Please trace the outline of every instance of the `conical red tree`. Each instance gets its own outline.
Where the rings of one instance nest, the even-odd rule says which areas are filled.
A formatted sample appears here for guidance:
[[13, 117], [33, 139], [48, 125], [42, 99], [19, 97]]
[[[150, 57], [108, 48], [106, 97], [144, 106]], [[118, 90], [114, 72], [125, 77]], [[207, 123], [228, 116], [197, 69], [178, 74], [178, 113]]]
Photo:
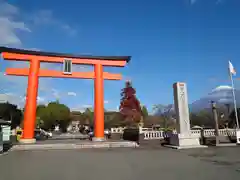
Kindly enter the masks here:
[[136, 90], [132, 87], [132, 83], [129, 81], [128, 80], [125, 84], [125, 89], [124, 87], [121, 91], [121, 99], [119, 111], [124, 117], [124, 119], [128, 125], [133, 124], [135, 124], [139, 122], [141, 118], [141, 114], [142, 115], [140, 103], [136, 96]]

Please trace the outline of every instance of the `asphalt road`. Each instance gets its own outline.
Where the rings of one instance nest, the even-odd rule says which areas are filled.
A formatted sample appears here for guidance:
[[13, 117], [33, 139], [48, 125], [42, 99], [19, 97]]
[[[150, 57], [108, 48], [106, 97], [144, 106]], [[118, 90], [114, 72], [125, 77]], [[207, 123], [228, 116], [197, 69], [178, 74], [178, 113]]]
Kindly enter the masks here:
[[101, 149], [79, 150], [66, 150], [34, 151], [31, 152], [27, 151], [10, 152], [7, 154], [0, 156], [0, 180], [17, 180], [21, 179], [28, 180], [77, 180], [81, 179], [92, 180], [136, 180], [159, 179], [176, 180], [180, 179], [203, 180], [213, 180], [240, 179], [240, 147], [229, 147], [183, 150], [176, 150], [154, 146], [151, 147], [143, 145], [140, 149], [117, 149], [105, 150]]

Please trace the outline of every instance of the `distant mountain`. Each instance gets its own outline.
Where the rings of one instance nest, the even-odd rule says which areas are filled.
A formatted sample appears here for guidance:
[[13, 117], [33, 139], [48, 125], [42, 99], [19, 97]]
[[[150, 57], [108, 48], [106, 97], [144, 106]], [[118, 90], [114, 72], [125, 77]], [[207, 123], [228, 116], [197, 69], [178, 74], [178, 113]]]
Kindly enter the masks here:
[[[189, 104], [189, 106], [190, 112], [194, 112], [192, 113], [198, 112], [204, 109], [210, 109], [211, 107], [211, 101], [215, 101], [218, 107], [222, 107], [225, 106], [226, 108], [225, 104], [229, 104], [231, 110], [233, 107], [232, 88], [229, 86], [218, 86], [209, 93], [204, 97], [200, 98], [200, 99], [195, 101], [191, 104]], [[165, 105], [159, 105], [159, 107], [155, 108], [154, 112], [152, 113], [155, 115], [161, 115], [165, 114], [174, 115], [175, 111], [174, 109], [174, 105], [170, 104], [172, 105], [163, 106]], [[235, 91], [237, 106], [240, 107], [240, 90], [235, 90]]]
[[[215, 101], [216, 102], [218, 106], [222, 106], [226, 104], [230, 104], [231, 110], [233, 106], [232, 88], [229, 86], [219, 86], [211, 91], [209, 94], [202, 98], [194, 102], [190, 105], [189, 106], [191, 112], [198, 112], [204, 109], [212, 108], [211, 107], [211, 101]], [[238, 108], [240, 105], [240, 90], [235, 90], [236, 100]]]
[[175, 104], [171, 104], [167, 105], [158, 105], [154, 108], [153, 115], [159, 116], [164, 115], [171, 116], [175, 114], [174, 105]]

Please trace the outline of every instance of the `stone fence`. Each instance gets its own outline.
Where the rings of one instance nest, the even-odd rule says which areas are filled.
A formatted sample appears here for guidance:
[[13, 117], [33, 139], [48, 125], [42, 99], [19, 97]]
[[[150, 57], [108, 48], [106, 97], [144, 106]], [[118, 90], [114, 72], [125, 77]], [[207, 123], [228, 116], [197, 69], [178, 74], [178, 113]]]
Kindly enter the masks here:
[[[140, 128], [140, 133], [143, 134], [144, 134], [144, 139], [146, 140], [150, 140], [163, 139], [168, 136], [164, 131], [159, 131], [153, 130], [150, 128]], [[219, 129], [219, 135], [222, 136], [236, 136], [236, 130], [234, 129]], [[204, 136], [207, 137], [214, 137], [215, 135], [215, 130], [213, 129], [205, 129], [204, 132]], [[118, 128], [111, 128], [111, 132], [114, 133], [123, 133], [124, 128], [122, 127]], [[200, 137], [201, 135], [201, 130], [191, 130], [191, 133], [195, 135]], [[178, 132], [174, 131], [171, 133], [175, 134]]]
[[[117, 128], [111, 128], [111, 133], [123, 133], [123, 132], [125, 128], [126, 127], [119, 127]], [[152, 131], [152, 128], [138, 128], [140, 129], [140, 133], [142, 133], [146, 131]]]

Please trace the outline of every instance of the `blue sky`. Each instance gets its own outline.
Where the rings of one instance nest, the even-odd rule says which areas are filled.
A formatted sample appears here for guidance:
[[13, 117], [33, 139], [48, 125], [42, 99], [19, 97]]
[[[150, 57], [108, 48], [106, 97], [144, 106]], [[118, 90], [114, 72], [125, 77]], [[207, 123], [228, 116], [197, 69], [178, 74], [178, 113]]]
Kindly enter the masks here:
[[[129, 55], [133, 58], [126, 68], [105, 68], [106, 71], [123, 73], [123, 81], [105, 81], [105, 105], [107, 109], [115, 110], [119, 104], [120, 96], [120, 90], [124, 85], [124, 80], [131, 79], [137, 91], [137, 98], [151, 110], [153, 104], [166, 104], [173, 103], [173, 96], [172, 83], [179, 81], [187, 82], [190, 103], [205, 95], [218, 85], [229, 85], [227, 69], [229, 58], [237, 70], [240, 69], [240, 56], [239, 52], [240, 40], [240, 0], [143, 0], [133, 1], [127, 0], [87, 0], [49, 1], [16, 0], [6, 1], [0, 0], [0, 44], [6, 46], [57, 52], [63, 52], [79, 54], [106, 55]], [[93, 105], [93, 80], [53, 79], [40, 79], [39, 102], [44, 103], [59, 98], [61, 102], [65, 103], [73, 109], [82, 109]], [[4, 68], [13, 66], [18, 67], [27, 65], [14, 62], [8, 62], [1, 60], [0, 66], [1, 93], [8, 94], [8, 98], [14, 99], [21, 97], [17, 102], [23, 104], [23, 98], [27, 82], [25, 77], [9, 77], [3, 76]], [[53, 69], [61, 69], [60, 65], [46, 65], [41, 65]], [[89, 71], [92, 67], [81, 67], [76, 67], [76, 70]], [[240, 87], [240, 83], [236, 80], [236, 87]]]

